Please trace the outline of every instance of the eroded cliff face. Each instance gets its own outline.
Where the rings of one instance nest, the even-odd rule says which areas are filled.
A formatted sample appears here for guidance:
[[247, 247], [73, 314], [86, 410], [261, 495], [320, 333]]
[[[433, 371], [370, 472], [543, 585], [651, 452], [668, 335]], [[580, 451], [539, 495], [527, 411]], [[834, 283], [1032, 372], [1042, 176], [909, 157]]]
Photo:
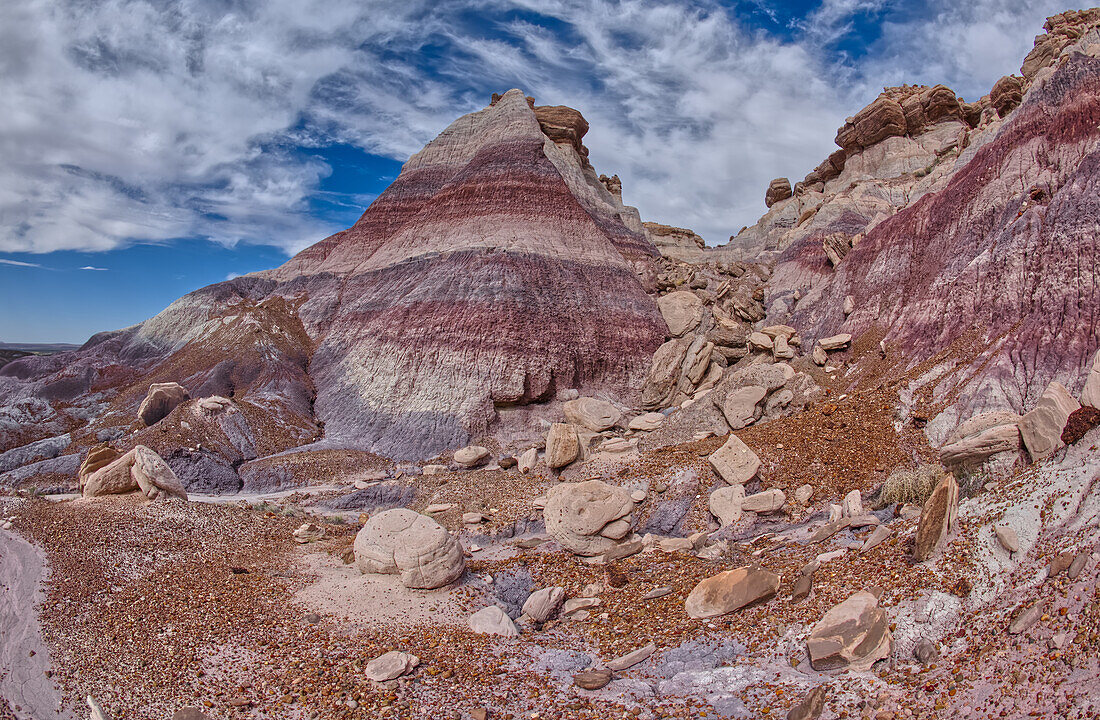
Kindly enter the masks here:
[[[0, 391], [11, 421], [3, 429], [3, 449], [69, 430], [91, 443], [125, 430], [150, 381], [178, 380], [196, 397], [223, 395], [254, 415], [250, 433], [272, 438], [231, 463], [321, 440], [324, 447], [353, 447], [398, 459], [423, 459], [491, 432], [501, 409], [553, 400], [558, 390], [602, 391], [629, 403], [666, 331], [654, 302], [645, 292], [655, 284], [657, 252], [646, 239], [636, 212], [609, 191], [588, 162], [582, 140], [587, 124], [579, 112], [563, 107], [538, 108], [515, 89], [482, 110], [460, 118], [406, 163], [399, 176], [352, 227], [308, 248], [281, 267], [195, 291], [141, 325], [111, 335], [62, 360], [32, 358], [5, 366]], [[165, 420], [189, 448], [203, 445], [170, 417]]]
[[839, 130], [837, 141], [843, 148], [798, 184], [791, 197], [776, 201], [759, 223], [711, 254], [718, 258], [750, 255], [774, 265], [766, 290], [767, 321], [791, 323], [810, 341], [840, 332], [879, 340], [895, 375], [942, 355], [938, 369], [912, 386], [912, 392], [927, 391], [943, 414], [928, 430], [938, 439], [959, 421], [983, 410], [1010, 409], [1019, 412], [1031, 406], [1052, 379], [1078, 390], [1092, 353], [1100, 344], [1096, 230], [1100, 217], [1095, 180], [1100, 148], [1100, 87], [1100, 10], [1051, 17], [1019, 75], [1000, 79], [989, 96], [969, 105], [938, 88], [891, 88]]

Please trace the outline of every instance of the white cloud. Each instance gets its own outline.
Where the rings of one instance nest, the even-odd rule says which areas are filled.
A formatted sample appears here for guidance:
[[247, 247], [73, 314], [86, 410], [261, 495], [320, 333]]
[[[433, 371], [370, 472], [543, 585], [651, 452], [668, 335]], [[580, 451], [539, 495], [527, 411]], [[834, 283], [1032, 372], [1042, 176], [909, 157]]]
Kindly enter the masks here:
[[[648, 219], [692, 227], [712, 242], [721, 242], [763, 213], [763, 192], [772, 176], [799, 178], [832, 151], [835, 128], [888, 84], [944, 82], [969, 98], [985, 93], [997, 77], [1017, 69], [1044, 17], [1059, 8], [1047, 0], [906, 5], [902, 21], [889, 0], [826, 0], [782, 39], [749, 29], [711, 0], [626, 0], [612, 4], [596, 0], [403, 0], [242, 0], [230, 3], [135, 0], [29, 0], [8, 11], [0, 30], [0, 157], [0, 251], [106, 250], [136, 241], [167, 242], [180, 237], [208, 237], [221, 244], [263, 243], [293, 252], [338, 229], [316, 218], [310, 203], [330, 168], [301, 150], [341, 141], [403, 161], [460, 114], [484, 106], [488, 92], [519, 86], [543, 102], [580, 108], [593, 126], [586, 140], [597, 170], [622, 176], [625, 196]], [[881, 38], [858, 57], [829, 50], [869, 14], [886, 18]]]
[[24, 262], [5, 259], [0, 259], [0, 264], [19, 267], [37, 268], [41, 268], [42, 264]]
[[108, 271], [108, 268], [97, 267], [93, 266], [84, 266], [78, 269], [85, 271]]

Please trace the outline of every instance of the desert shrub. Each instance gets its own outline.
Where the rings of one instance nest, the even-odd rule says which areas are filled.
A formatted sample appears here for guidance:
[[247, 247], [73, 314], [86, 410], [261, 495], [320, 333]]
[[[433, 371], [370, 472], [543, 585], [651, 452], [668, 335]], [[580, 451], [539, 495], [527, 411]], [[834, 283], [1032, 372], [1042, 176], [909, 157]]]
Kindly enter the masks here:
[[939, 464], [923, 464], [916, 467], [905, 467], [894, 470], [888, 477], [880, 490], [875, 505], [880, 508], [896, 503], [907, 503], [922, 505], [931, 494], [941, 479], [946, 473], [945, 469]]

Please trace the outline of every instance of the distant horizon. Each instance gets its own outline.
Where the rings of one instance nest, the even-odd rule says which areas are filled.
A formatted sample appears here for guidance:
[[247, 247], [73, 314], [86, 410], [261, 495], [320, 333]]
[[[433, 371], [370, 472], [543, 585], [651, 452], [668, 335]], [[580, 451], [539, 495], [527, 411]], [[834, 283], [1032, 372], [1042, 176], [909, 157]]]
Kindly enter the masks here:
[[720, 244], [765, 213], [764, 193], [772, 177], [798, 180], [833, 152], [835, 129], [889, 85], [943, 83], [969, 101], [985, 95], [1000, 76], [1017, 72], [1046, 16], [1068, 9], [1062, 1], [980, 1], [961, 7], [943, 0], [808, 0], [804, 2], [689, 0], [496, 5], [476, 12], [462, 2], [326, 3], [321, 12], [307, 4], [275, 2], [249, 7], [168, 3], [162, 8], [131, 0], [89, 7], [67, 0], [47, 11], [31, 6], [0, 30], [0, 88], [18, 112], [0, 116], [0, 146], [7, 161], [0, 169], [0, 337], [79, 344], [96, 333], [140, 324], [186, 293], [228, 278], [280, 265], [296, 252], [350, 225], [397, 176], [403, 163], [455, 119], [488, 104], [491, 94], [518, 87], [541, 103], [580, 109], [591, 126], [584, 141], [596, 171], [622, 178], [624, 202], [638, 207], [644, 220], [693, 229], [711, 245]]

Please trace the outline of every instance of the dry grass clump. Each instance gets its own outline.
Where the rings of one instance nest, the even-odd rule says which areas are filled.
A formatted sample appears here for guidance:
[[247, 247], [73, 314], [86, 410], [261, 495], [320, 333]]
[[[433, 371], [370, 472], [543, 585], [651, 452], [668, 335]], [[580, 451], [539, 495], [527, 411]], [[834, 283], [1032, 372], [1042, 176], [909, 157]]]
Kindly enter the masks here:
[[879, 509], [895, 503], [909, 503], [921, 506], [931, 494], [942, 477], [947, 473], [941, 465], [933, 463], [919, 465], [915, 467], [905, 467], [894, 470], [884, 482], [878, 494], [875, 504]]

